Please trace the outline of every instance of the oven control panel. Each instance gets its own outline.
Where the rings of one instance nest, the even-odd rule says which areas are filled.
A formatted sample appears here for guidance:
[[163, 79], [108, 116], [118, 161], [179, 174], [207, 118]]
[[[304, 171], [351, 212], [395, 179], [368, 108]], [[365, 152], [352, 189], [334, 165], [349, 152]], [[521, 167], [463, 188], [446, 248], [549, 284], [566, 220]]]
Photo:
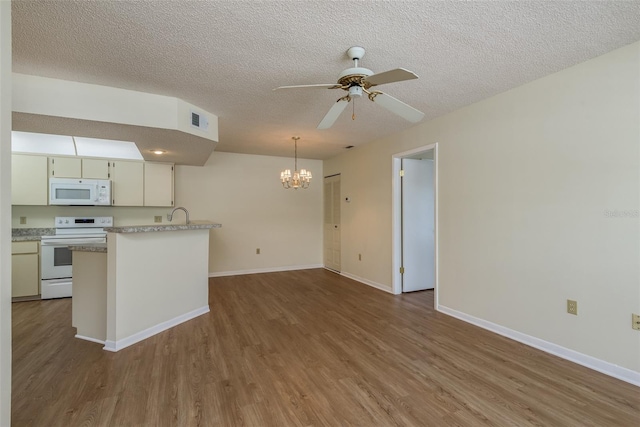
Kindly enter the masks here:
[[113, 217], [55, 217], [55, 228], [94, 228], [113, 227]]

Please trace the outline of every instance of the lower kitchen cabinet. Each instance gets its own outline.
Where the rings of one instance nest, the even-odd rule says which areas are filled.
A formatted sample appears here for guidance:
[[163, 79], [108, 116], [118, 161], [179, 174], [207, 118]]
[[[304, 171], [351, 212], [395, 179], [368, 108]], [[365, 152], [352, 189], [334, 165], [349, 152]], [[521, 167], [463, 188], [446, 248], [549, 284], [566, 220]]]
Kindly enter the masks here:
[[12, 242], [12, 298], [25, 297], [37, 297], [40, 293], [39, 289], [40, 283], [39, 243], [34, 241], [28, 242]]

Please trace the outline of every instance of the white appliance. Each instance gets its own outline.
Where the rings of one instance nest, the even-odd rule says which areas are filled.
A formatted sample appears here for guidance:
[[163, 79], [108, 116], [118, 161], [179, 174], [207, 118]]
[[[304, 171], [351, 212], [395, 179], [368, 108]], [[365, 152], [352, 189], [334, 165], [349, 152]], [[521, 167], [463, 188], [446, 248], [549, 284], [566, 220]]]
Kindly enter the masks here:
[[72, 252], [68, 246], [90, 243], [106, 243], [106, 233], [102, 227], [113, 227], [113, 217], [55, 217], [56, 235], [42, 236], [41, 241], [41, 299], [72, 297]]
[[49, 178], [49, 205], [100, 205], [107, 206], [111, 205], [111, 180], [81, 179], [56, 178]]

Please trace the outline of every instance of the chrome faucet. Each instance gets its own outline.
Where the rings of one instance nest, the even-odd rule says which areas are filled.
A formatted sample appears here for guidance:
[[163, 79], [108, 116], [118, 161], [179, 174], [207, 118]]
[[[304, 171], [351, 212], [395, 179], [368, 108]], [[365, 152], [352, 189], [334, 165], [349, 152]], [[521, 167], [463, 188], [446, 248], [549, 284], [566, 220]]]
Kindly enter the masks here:
[[186, 215], [186, 224], [189, 224], [189, 213], [187, 209], [183, 207], [177, 207], [173, 209], [171, 213], [167, 214], [167, 220], [171, 222], [172, 220], [173, 215], [175, 211], [180, 210], [184, 211]]

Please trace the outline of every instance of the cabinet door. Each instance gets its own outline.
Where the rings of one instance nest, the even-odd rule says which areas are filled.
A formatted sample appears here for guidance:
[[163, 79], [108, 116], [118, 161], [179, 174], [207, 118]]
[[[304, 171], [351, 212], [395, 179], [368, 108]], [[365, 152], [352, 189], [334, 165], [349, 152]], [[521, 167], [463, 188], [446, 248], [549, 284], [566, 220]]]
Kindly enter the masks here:
[[93, 179], [100, 179], [104, 180], [109, 179], [109, 170], [110, 164], [109, 160], [103, 159], [92, 159], [82, 158], [82, 178]]
[[174, 169], [172, 164], [150, 163], [145, 163], [144, 168], [144, 206], [173, 206], [173, 185]]
[[34, 296], [39, 294], [39, 283], [40, 279], [39, 274], [39, 259], [38, 254], [24, 254], [12, 255], [12, 297]]
[[47, 157], [43, 156], [21, 155], [15, 153], [12, 157], [12, 177], [11, 181], [12, 193], [12, 205], [39, 205], [46, 206], [48, 203], [48, 192]]
[[82, 178], [81, 159], [72, 157], [49, 157], [49, 176], [59, 178]]
[[16, 242], [11, 242], [11, 254], [26, 254], [33, 253], [37, 254], [39, 250], [37, 241], [20, 241]]
[[144, 163], [140, 162], [119, 161], [111, 162], [112, 196], [114, 206], [143, 206], [144, 196]]

